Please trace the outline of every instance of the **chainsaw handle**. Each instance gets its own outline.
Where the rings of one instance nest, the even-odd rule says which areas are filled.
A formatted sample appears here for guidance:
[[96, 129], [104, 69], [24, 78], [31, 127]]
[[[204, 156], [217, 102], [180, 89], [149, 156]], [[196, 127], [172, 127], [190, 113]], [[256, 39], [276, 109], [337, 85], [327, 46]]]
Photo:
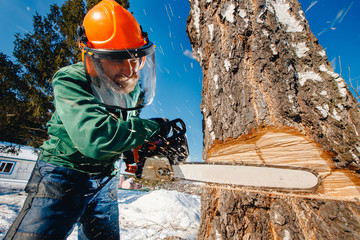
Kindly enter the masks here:
[[171, 136], [167, 138], [167, 140], [171, 140], [177, 138], [178, 136], [182, 136], [185, 135], [186, 131], [186, 126], [183, 120], [179, 118], [175, 119], [170, 121], [168, 121], [163, 124], [165, 128], [170, 129], [172, 134]]

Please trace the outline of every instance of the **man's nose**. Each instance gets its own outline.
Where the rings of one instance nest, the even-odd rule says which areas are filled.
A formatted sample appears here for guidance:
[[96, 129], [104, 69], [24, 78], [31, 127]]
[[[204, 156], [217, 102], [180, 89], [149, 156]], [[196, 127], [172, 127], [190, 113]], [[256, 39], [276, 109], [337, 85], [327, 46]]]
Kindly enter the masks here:
[[122, 73], [124, 76], [130, 78], [133, 74], [133, 69], [131, 64], [129, 60], [125, 60], [123, 64]]

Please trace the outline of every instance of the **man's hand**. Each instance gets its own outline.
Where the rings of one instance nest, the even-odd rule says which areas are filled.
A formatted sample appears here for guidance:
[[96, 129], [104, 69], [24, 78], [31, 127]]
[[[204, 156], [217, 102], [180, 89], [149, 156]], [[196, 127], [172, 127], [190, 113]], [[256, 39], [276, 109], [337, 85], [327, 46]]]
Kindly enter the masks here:
[[164, 139], [166, 139], [168, 135], [171, 130], [171, 127], [167, 126], [167, 124], [165, 124], [169, 122], [169, 120], [165, 118], [151, 118], [150, 120], [156, 121], [160, 126], [160, 130], [158, 134], [153, 137], [153, 138], [148, 141], [150, 142], [154, 142], [160, 139], [166, 138]]

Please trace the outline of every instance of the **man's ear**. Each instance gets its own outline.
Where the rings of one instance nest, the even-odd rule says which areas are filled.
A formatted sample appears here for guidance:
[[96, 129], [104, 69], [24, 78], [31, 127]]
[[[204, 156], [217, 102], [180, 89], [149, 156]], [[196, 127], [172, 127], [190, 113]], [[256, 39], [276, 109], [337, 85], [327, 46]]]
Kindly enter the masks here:
[[146, 60], [146, 56], [143, 56], [141, 59], [141, 63], [139, 69], [140, 71], [142, 69], [144, 65]]

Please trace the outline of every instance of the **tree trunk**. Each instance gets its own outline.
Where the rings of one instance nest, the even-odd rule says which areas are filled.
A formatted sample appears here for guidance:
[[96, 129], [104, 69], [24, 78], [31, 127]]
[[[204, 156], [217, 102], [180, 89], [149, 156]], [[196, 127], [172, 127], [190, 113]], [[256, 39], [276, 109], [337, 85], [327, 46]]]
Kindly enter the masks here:
[[203, 115], [204, 147], [203, 157], [207, 161], [223, 161], [304, 167], [314, 170], [318, 173], [321, 180], [320, 186], [311, 193], [277, 192], [246, 188], [233, 189], [210, 186], [205, 187], [202, 199], [202, 215], [198, 239], [360, 239], [360, 159], [360, 115], [359, 104], [348, 89], [342, 77], [335, 73], [327, 59], [325, 51], [311, 32], [299, 3], [295, 0], [202, 0], [190, 0], [191, 7], [187, 30], [193, 49], [193, 53], [202, 66], [203, 72], [203, 85], [201, 111]]

